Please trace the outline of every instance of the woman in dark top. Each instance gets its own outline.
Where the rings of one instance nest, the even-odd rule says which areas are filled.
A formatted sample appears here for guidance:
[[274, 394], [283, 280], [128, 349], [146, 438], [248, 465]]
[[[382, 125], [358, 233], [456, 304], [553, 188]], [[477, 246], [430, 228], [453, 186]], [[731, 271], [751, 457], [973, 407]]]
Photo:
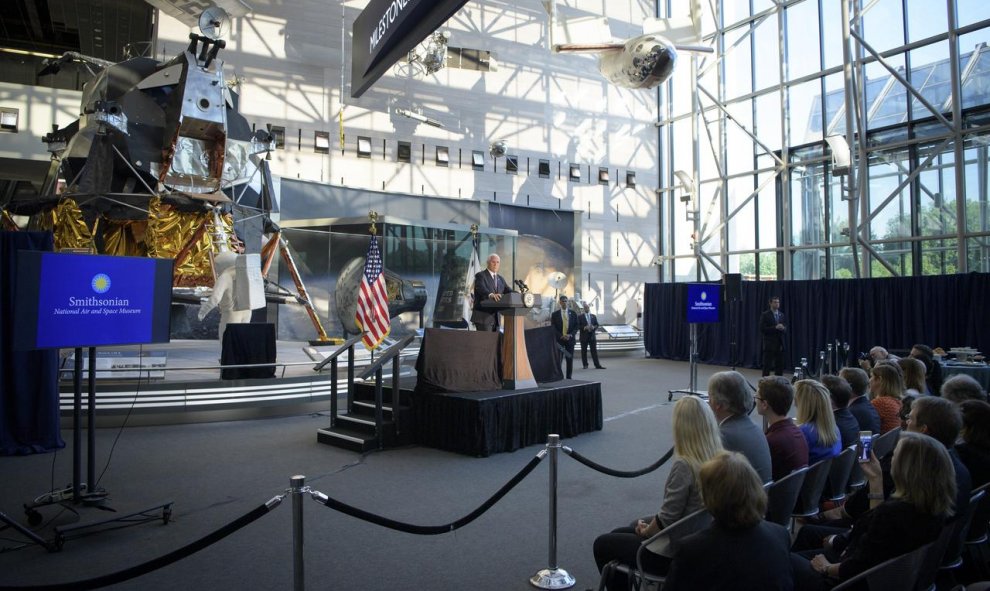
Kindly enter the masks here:
[[685, 538], [679, 543], [673, 557], [669, 574], [663, 587], [664, 591], [717, 589], [748, 590], [790, 590], [795, 587], [789, 549], [790, 535], [784, 527], [764, 520], [768, 498], [758, 475], [742, 454], [724, 451], [701, 466], [699, 477], [704, 495], [704, 504], [713, 517], [713, 524], [708, 528]]
[[[910, 432], [901, 434], [893, 456], [892, 469], [895, 491], [887, 501], [883, 501], [881, 467], [875, 456], [871, 454], [871, 461], [861, 464], [869, 483], [870, 510], [860, 516], [848, 532], [837, 530], [820, 538], [821, 549], [815, 552], [810, 562], [796, 564], [800, 588], [828, 588], [889, 559], [914, 550], [936, 539], [947, 517], [951, 515], [956, 489], [953, 465], [945, 446], [929, 436]], [[800, 533], [793, 549], [798, 550], [809, 541], [809, 537], [826, 533], [829, 528], [810, 526], [803, 537]]]

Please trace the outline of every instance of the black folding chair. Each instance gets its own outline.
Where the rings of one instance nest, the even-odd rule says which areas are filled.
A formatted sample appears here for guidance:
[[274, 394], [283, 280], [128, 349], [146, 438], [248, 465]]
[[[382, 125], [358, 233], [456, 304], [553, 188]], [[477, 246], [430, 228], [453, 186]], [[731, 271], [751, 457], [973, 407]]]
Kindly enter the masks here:
[[877, 459], [880, 460], [888, 454], [893, 452], [898, 440], [901, 431], [901, 427], [897, 427], [881, 435], [874, 435], [873, 439], [872, 450]]
[[642, 558], [645, 552], [649, 552], [671, 558], [676, 551], [678, 542], [685, 537], [708, 527], [712, 521], [712, 515], [705, 509], [701, 509], [676, 521], [642, 543], [637, 552], [635, 567], [614, 560], [608, 563], [603, 567], [598, 590], [603, 591], [613, 573], [620, 573], [625, 574], [630, 584], [630, 588], [639, 590], [645, 584], [661, 585], [666, 579], [666, 572], [662, 575], [645, 571], [642, 565]]
[[803, 484], [809, 469], [808, 467], [801, 467], [782, 478], [765, 486], [768, 498], [768, 502], [766, 520], [778, 524], [788, 528], [790, 527], [792, 516]]
[[831, 591], [843, 591], [856, 588], [865, 588], [871, 591], [909, 591], [917, 589], [919, 577], [925, 557], [929, 554], [938, 541], [920, 547], [915, 550], [890, 559], [842, 582]]
[[810, 466], [806, 475], [794, 509], [791, 517], [812, 517], [820, 513], [820, 501], [834, 458], [825, 458]]
[[852, 445], [842, 451], [839, 456], [833, 458], [833, 462], [828, 476], [827, 483], [823, 500], [836, 503], [840, 503], [845, 500], [847, 487], [852, 471], [857, 459], [857, 445]]

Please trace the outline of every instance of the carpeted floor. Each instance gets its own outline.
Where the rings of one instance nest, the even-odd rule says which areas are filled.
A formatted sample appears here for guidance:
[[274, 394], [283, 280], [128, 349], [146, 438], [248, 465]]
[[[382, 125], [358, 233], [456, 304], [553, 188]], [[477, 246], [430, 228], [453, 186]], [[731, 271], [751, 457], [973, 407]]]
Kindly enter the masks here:
[[[97, 438], [99, 486], [109, 491], [108, 505], [121, 514], [140, 510], [168, 501], [174, 502], [171, 522], [164, 526], [161, 520], [67, 540], [61, 552], [50, 553], [37, 546], [20, 547], [25, 539], [10, 527], [0, 532], [0, 587], [69, 583], [113, 573], [170, 553], [254, 510], [288, 488], [292, 475], [305, 475], [307, 485], [338, 500], [382, 516], [419, 525], [443, 525], [471, 512], [517, 473], [544, 447], [539, 445], [482, 459], [414, 446], [361, 455], [317, 443], [316, 430], [329, 424], [325, 414], [315, 414], [258, 420], [98, 429]], [[528, 477], [479, 519], [456, 531], [427, 537], [394, 531], [334, 511], [303, 495], [305, 588], [342, 590], [531, 589], [528, 578], [548, 564], [549, 461], [545, 460]], [[574, 378], [602, 382], [605, 423], [603, 430], [564, 440], [564, 444], [602, 465], [621, 470], [639, 469], [656, 461], [671, 447], [669, 390], [688, 386], [688, 364], [630, 356], [604, 356], [605, 370], [575, 370]], [[268, 590], [293, 589], [292, 496], [287, 496], [283, 504], [235, 533], [174, 564], [108, 588], [124, 590], [205, 589]], [[597, 587], [598, 577], [591, 550], [594, 537], [658, 508], [667, 467], [636, 479], [621, 479], [597, 473], [562, 454], [559, 460], [557, 564], [577, 578], [576, 590]], [[72, 452], [69, 447], [56, 454], [0, 458], [0, 511], [26, 525], [22, 505], [43, 492], [70, 483]], [[113, 515], [93, 508], [80, 507], [78, 517], [57, 505], [42, 508], [44, 522], [36, 531], [50, 539], [53, 525], [102, 520]], [[724, 368], [700, 366], [699, 383], [703, 386], [711, 374]], [[743, 373], [754, 384], [759, 373], [744, 369]], [[71, 432], [63, 434], [71, 448]]]

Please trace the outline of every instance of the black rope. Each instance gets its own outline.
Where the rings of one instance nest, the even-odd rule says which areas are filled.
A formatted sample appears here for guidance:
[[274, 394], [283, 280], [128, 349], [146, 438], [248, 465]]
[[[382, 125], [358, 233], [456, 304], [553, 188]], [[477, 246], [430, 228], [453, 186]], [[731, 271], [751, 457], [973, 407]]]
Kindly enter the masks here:
[[657, 469], [669, 460], [672, 456], [674, 452], [673, 447], [655, 463], [642, 469], [634, 471], [620, 471], [609, 468], [596, 463], [580, 454], [576, 451], [568, 447], [564, 446], [563, 451], [568, 454], [580, 463], [599, 472], [612, 476], [623, 478], [634, 478], [651, 472]]
[[400, 522], [373, 514], [328, 497], [320, 502], [330, 508], [359, 519], [394, 530], [420, 535], [436, 535], [453, 531], [470, 523], [484, 513], [535, 469], [544, 456], [540, 454], [535, 457], [509, 481], [504, 485], [491, 497], [476, 509], [467, 515], [451, 523], [438, 526], [423, 526]]
[[74, 591], [94, 589], [111, 585], [137, 577], [171, 564], [205, 548], [235, 532], [266, 514], [276, 505], [263, 504], [246, 514], [196, 541], [165, 555], [135, 566], [110, 574], [86, 580], [66, 583], [32, 586], [0, 586], [0, 591], [26, 590], [31, 591]]

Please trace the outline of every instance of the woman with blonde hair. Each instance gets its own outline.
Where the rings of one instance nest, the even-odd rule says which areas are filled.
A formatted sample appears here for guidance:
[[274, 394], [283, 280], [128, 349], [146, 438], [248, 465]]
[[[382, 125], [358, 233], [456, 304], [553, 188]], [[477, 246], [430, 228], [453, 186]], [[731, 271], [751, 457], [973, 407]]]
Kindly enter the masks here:
[[822, 526], [805, 526], [799, 533], [793, 549], [805, 557], [812, 556], [810, 563], [795, 562], [799, 579], [798, 588], [817, 588], [823, 583], [828, 587], [858, 574], [889, 559], [912, 551], [937, 539], [947, 518], [952, 515], [956, 494], [956, 481], [953, 463], [945, 446], [930, 436], [912, 432], [902, 432], [893, 455], [891, 472], [895, 489], [890, 498], [883, 502], [883, 478], [880, 463], [872, 453], [869, 462], [860, 464], [868, 480], [871, 510], [858, 517], [850, 531]]
[[900, 420], [901, 400], [904, 394], [904, 384], [903, 373], [899, 365], [893, 362], [880, 362], [872, 369], [869, 384], [871, 403], [876, 409], [881, 419], [881, 434], [900, 426]]
[[909, 395], [920, 396], [930, 394], [927, 387], [926, 378], [926, 368], [924, 362], [918, 359], [907, 357], [896, 360], [903, 373], [905, 391], [905, 395]]
[[809, 454], [808, 461], [810, 465], [824, 459], [837, 456], [842, 451], [841, 440], [832, 409], [828, 389], [818, 381], [809, 379], [797, 381], [795, 387], [796, 420], [807, 442]]
[[[723, 450], [715, 416], [708, 404], [696, 396], [684, 396], [674, 406], [672, 421], [674, 444], [673, 459], [665, 485], [663, 499], [659, 510], [655, 515], [643, 518], [628, 527], [618, 528], [597, 538], [594, 543], [594, 554], [599, 571], [613, 559], [628, 565], [636, 565], [636, 554], [642, 542], [683, 517], [703, 508], [702, 498], [698, 475], [702, 465]], [[670, 559], [647, 552], [642, 566], [650, 572], [661, 574], [666, 573]], [[626, 589], [626, 582], [622, 573], [615, 573], [609, 582], [609, 589]]]

